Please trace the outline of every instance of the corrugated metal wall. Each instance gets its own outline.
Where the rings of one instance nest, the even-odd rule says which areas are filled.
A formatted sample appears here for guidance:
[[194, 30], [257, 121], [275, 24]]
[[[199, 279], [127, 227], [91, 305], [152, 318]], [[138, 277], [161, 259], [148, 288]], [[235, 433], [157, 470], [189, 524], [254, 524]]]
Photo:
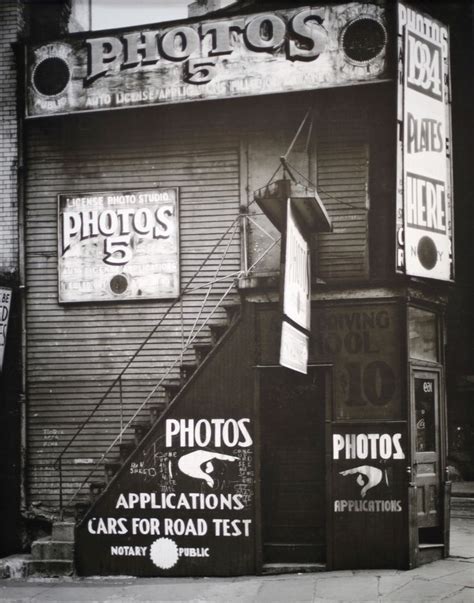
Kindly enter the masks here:
[[[28, 407], [29, 501], [47, 507], [58, 503], [58, 473], [51, 465], [79, 424], [87, 415], [167, 308], [170, 302], [132, 302], [59, 305], [57, 283], [57, 194], [160, 187], [180, 187], [181, 286], [188, 282], [217, 241], [237, 216], [239, 209], [239, 142], [229, 131], [223, 135], [220, 119], [201, 119], [203, 109], [175, 110], [171, 109], [130, 111], [28, 122], [28, 156], [26, 228], [28, 361]], [[123, 384], [123, 417], [127, 419], [179, 352], [182, 340], [189, 331], [205, 292], [199, 291], [185, 299], [182, 310], [178, 306], [136, 361]], [[83, 459], [96, 459], [119, 430], [121, 418], [119, 396], [117, 390], [67, 454], [65, 468], [66, 498], [89, 468]], [[222, 267], [225, 272], [236, 272], [240, 266], [240, 242], [236, 236]], [[221, 252], [197, 279], [202, 283], [213, 277], [224, 250], [221, 246]], [[220, 296], [227, 284], [215, 286], [216, 296]], [[184, 320], [184, 334], [181, 328], [181, 312]]]

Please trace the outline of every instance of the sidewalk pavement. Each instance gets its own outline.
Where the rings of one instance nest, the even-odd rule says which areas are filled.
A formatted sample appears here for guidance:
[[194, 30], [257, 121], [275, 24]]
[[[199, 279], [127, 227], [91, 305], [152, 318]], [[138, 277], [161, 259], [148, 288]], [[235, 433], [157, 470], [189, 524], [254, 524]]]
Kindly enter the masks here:
[[408, 602], [441, 601], [453, 603], [474, 603], [474, 518], [453, 518], [452, 523], [451, 546], [451, 557], [410, 571], [388, 570], [344, 571], [307, 574], [291, 574], [275, 576], [213, 579], [169, 578], [138, 579], [127, 577], [111, 578], [19, 580], [11, 579], [0, 582], [0, 602], [103, 602], [120, 603], [140, 601], [157, 602], [217, 602], [221, 603], [280, 602], [290, 603], [309, 602], [378, 602], [385, 601]]

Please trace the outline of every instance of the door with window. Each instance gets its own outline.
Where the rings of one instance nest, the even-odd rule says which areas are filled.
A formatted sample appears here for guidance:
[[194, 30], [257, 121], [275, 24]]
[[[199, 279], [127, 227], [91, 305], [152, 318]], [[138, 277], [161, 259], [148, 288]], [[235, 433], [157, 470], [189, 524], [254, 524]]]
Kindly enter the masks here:
[[442, 514], [441, 503], [441, 449], [440, 376], [438, 372], [430, 371], [414, 370], [412, 374], [413, 426], [414, 454], [414, 472], [417, 497], [417, 522], [419, 530], [419, 544], [439, 539], [440, 535], [438, 530], [434, 529], [440, 527]]

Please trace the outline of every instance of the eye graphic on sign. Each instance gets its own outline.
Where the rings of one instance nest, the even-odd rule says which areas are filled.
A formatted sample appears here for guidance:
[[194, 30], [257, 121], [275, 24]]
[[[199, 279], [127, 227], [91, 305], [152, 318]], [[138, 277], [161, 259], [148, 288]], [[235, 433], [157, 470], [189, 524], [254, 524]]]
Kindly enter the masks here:
[[213, 460], [234, 462], [239, 459], [237, 457], [220, 453], [198, 450], [185, 455], [178, 460], [178, 467], [181, 471], [181, 472], [193, 478], [204, 480], [211, 488], [215, 486], [215, 477], [210, 475], [215, 472], [215, 465]]
[[349, 475], [358, 475], [356, 481], [359, 486], [361, 486], [361, 494], [362, 498], [365, 498], [367, 491], [378, 485], [382, 481], [383, 473], [381, 469], [371, 466], [365, 465], [340, 472], [340, 475], [346, 476]]

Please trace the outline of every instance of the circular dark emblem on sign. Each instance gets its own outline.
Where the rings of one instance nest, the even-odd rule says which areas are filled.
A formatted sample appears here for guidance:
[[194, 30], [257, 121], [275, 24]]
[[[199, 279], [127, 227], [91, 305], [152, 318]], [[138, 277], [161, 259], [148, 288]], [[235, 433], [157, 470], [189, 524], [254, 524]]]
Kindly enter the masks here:
[[366, 63], [371, 61], [378, 57], [385, 47], [387, 40], [387, 34], [384, 25], [379, 21], [370, 17], [359, 17], [348, 24], [344, 30], [342, 36], [342, 44], [344, 52], [349, 59], [358, 63]]
[[44, 96], [56, 96], [65, 90], [70, 80], [70, 72], [69, 67], [64, 59], [57, 57], [49, 57], [41, 61], [36, 67], [33, 74], [33, 83], [37, 91]]
[[428, 236], [424, 236], [419, 240], [417, 248], [417, 254], [420, 262], [423, 267], [427, 270], [432, 270], [436, 266], [437, 262], [437, 249], [435, 244], [433, 240]]
[[120, 274], [113, 277], [110, 282], [110, 288], [113, 293], [118, 295], [122, 294], [127, 290], [129, 283], [127, 279], [124, 275]]

